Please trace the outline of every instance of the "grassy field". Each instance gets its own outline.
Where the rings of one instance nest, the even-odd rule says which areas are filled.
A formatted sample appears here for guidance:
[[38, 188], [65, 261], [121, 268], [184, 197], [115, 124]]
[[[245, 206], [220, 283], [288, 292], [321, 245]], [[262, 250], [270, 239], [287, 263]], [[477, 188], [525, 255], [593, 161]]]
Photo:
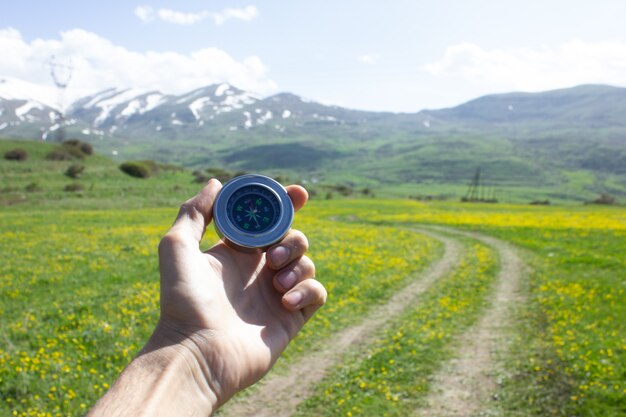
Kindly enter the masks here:
[[[626, 324], [623, 319], [626, 314], [626, 212], [623, 208], [581, 207], [545, 207], [432, 204], [428, 205], [406, 202], [386, 202], [375, 214], [362, 218], [377, 225], [392, 224], [442, 224], [466, 230], [477, 230], [515, 244], [527, 250], [526, 255], [531, 271], [526, 282], [529, 302], [520, 313], [518, 327], [512, 335], [518, 342], [512, 344], [518, 348], [509, 359], [509, 372], [503, 383], [501, 406], [505, 415], [626, 415]], [[345, 219], [368, 206], [368, 202], [351, 202], [340, 207]]]
[[430, 382], [429, 378], [451, 354], [450, 348], [455, 337], [476, 319], [477, 314], [484, 305], [486, 296], [491, 287], [498, 262], [492, 250], [484, 245], [470, 242], [458, 269], [451, 275], [440, 280], [423, 295], [419, 304], [382, 331], [380, 336], [366, 352], [361, 352], [345, 364], [338, 365], [317, 388], [317, 392], [304, 403], [297, 415], [304, 416], [370, 415], [375, 416], [407, 416], [419, 405], [428, 391]]
[[[417, 226], [434, 224], [493, 236], [517, 246], [526, 266], [522, 287], [527, 301], [515, 313], [515, 321], [508, 330], [512, 348], [503, 358], [496, 403], [488, 405], [493, 412], [504, 416], [626, 416], [626, 246], [626, 211], [623, 207], [491, 205], [367, 198], [359, 200], [314, 200], [297, 216], [296, 227], [308, 234], [318, 277], [330, 291], [328, 303], [290, 346], [278, 366], [280, 373], [316, 347], [332, 344], [336, 333], [356, 324], [376, 306], [381, 305], [443, 255], [442, 243], [412, 230]], [[0, 225], [0, 415], [33, 416], [75, 416], [83, 414], [108, 387], [149, 336], [158, 316], [158, 281], [157, 244], [176, 214], [177, 206], [200, 187], [188, 172], [167, 171], [147, 180], [128, 178], [111, 161], [95, 156], [85, 158], [84, 192], [67, 192], [62, 189], [72, 181], [63, 174], [70, 162], [40, 160], [52, 148], [33, 145], [29, 162], [0, 161], [1, 188]], [[454, 271], [428, 288], [415, 304], [377, 331], [374, 343], [352, 350], [314, 388], [314, 394], [299, 406], [297, 415], [389, 415], [404, 416], [419, 408], [431, 390], [432, 377], [454, 353], [459, 334], [476, 322], [490, 301], [500, 261], [493, 248], [472, 238], [456, 237], [463, 249]], [[202, 247], [208, 247], [217, 236], [209, 229]]]

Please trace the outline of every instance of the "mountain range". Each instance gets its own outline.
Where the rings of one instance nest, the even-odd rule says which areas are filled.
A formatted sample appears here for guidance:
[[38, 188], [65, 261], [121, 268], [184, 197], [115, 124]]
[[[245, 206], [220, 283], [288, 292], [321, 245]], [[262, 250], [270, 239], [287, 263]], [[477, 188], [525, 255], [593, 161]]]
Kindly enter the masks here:
[[538, 93], [510, 93], [484, 96], [452, 108], [405, 113], [370, 112], [325, 105], [286, 92], [262, 98], [227, 84], [212, 85], [180, 95], [133, 89], [110, 89], [75, 100], [63, 113], [54, 105], [54, 90], [41, 91], [19, 80], [4, 78], [0, 80], [0, 137], [57, 140], [62, 122], [65, 136], [93, 142], [96, 149], [118, 159], [149, 159], [195, 167], [221, 167], [277, 173], [291, 173], [310, 180], [401, 187], [406, 184], [466, 184], [479, 166], [489, 184], [501, 187], [551, 188], [552, 193], [566, 192], [626, 194], [626, 89], [603, 85], [587, 85]]

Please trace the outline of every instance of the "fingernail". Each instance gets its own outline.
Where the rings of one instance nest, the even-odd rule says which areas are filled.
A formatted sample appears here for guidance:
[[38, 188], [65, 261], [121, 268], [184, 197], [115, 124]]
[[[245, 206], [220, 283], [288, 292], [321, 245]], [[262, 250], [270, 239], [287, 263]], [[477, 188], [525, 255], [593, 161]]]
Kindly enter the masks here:
[[272, 263], [275, 267], [279, 267], [283, 265], [289, 258], [289, 249], [283, 246], [277, 246], [270, 251], [269, 255]]
[[302, 301], [303, 297], [302, 293], [299, 291], [294, 291], [285, 295], [285, 301], [290, 305], [295, 307]]
[[286, 289], [290, 289], [295, 283], [297, 279], [296, 273], [293, 271], [288, 271], [281, 273], [277, 278], [278, 282], [280, 283], [282, 287]]

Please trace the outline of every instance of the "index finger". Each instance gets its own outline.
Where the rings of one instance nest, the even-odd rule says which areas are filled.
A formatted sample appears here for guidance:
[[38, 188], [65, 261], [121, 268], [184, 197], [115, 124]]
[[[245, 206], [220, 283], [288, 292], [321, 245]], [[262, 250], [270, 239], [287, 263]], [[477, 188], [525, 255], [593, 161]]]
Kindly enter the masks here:
[[309, 195], [305, 188], [299, 185], [290, 185], [285, 187], [294, 207], [294, 210], [297, 211], [301, 209], [305, 205], [308, 200]]

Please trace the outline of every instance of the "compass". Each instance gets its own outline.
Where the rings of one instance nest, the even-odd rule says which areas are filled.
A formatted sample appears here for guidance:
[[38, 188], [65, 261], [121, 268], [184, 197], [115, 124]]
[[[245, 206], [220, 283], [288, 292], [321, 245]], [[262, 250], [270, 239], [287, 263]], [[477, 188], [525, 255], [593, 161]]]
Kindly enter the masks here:
[[282, 239], [288, 231], [292, 224], [294, 213], [294, 208], [285, 188], [278, 182], [266, 176], [254, 174], [249, 174], [234, 178], [225, 184], [219, 193], [214, 204], [213, 215], [214, 222], [217, 232], [224, 242], [235, 249], [246, 251], [263, 250]]

